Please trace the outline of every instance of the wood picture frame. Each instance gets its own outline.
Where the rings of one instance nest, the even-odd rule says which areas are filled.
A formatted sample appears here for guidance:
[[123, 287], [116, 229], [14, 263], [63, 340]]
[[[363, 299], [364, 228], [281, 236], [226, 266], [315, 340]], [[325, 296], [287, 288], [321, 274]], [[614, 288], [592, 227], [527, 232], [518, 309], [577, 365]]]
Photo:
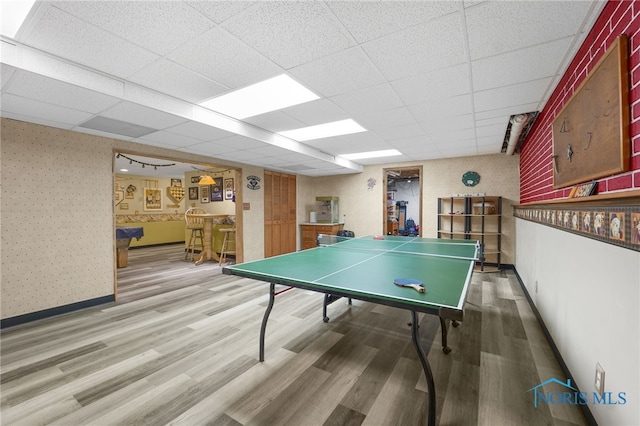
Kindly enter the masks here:
[[620, 35], [590, 72], [552, 122], [553, 150], [551, 161], [553, 169], [553, 187], [557, 189], [610, 175], [628, 171], [630, 167], [630, 144], [629, 129], [630, 123], [628, 49], [628, 42], [626, 35]]
[[162, 204], [163, 206], [162, 199], [162, 190], [159, 188], [144, 188], [144, 211], [160, 211], [163, 209]]
[[200, 202], [203, 203], [209, 203], [210, 201], [210, 187], [208, 186], [202, 186], [201, 189], [201, 195]]
[[199, 187], [189, 187], [188, 192], [189, 200], [198, 200], [199, 198]]
[[228, 179], [224, 179], [224, 196], [225, 200], [232, 200], [234, 195], [234, 179], [232, 178], [226, 178]]
[[210, 184], [211, 200], [213, 202], [223, 201], [223, 197], [222, 184], [220, 180], [215, 184], [211, 185]]

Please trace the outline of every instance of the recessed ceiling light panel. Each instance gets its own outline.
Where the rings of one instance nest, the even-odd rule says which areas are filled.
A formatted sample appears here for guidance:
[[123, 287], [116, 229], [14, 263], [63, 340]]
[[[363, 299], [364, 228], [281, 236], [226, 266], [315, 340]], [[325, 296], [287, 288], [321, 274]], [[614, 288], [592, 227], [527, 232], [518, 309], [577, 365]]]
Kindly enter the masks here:
[[347, 119], [338, 121], [312, 126], [281, 132], [279, 132], [280, 135], [299, 141], [305, 141], [355, 133], [363, 132], [367, 130], [351, 119]]
[[2, 0], [0, 3], [0, 12], [1, 18], [0, 24], [1, 34], [10, 38], [14, 38], [27, 17], [35, 2], [35, 0], [26, 0], [16, 1]]
[[402, 155], [402, 153], [394, 148], [389, 150], [384, 150], [364, 152], [348, 154], [341, 155], [341, 157], [351, 160], [365, 159], [372, 158], [389, 157]]
[[241, 119], [250, 117], [319, 99], [317, 95], [294, 80], [286, 74], [283, 74], [272, 78], [201, 103], [201, 106], [237, 119]]

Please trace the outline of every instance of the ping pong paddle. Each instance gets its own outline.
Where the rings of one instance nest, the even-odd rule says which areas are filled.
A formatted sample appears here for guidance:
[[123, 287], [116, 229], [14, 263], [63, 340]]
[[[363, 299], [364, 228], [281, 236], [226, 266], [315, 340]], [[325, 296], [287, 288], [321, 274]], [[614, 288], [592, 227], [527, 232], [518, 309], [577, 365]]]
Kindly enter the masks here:
[[422, 281], [416, 279], [406, 278], [397, 278], [395, 279], [394, 280], [394, 284], [401, 287], [407, 287], [412, 288], [421, 293], [425, 293], [426, 292], [423, 284]]

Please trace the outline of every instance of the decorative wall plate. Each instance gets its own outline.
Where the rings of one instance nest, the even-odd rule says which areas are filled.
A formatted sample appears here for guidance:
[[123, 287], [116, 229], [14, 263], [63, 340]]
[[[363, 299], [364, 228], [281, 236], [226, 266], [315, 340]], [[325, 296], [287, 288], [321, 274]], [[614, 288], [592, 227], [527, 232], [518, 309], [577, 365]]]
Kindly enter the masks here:
[[178, 204], [184, 199], [185, 195], [185, 191], [184, 187], [180, 186], [170, 186], [172, 187], [167, 187], [167, 191], [169, 198], [170, 198], [177, 204]]
[[478, 184], [480, 180], [480, 176], [477, 172], [473, 171], [466, 171], [462, 176], [462, 182], [463, 182], [465, 186], [472, 187]]

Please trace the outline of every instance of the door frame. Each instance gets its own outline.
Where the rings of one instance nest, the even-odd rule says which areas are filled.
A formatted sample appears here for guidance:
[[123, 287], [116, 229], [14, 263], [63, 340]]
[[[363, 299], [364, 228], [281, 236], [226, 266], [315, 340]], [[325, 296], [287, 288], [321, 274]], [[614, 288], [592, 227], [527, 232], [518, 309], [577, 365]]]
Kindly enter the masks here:
[[382, 200], [383, 209], [382, 218], [383, 234], [387, 234], [387, 208], [388, 178], [389, 172], [401, 173], [399, 175], [415, 172], [418, 174], [419, 186], [419, 231], [418, 236], [422, 236], [423, 228], [423, 166], [421, 165], [415, 165], [413, 166], [403, 166], [383, 168], [383, 195], [382, 193], [383, 201]]

